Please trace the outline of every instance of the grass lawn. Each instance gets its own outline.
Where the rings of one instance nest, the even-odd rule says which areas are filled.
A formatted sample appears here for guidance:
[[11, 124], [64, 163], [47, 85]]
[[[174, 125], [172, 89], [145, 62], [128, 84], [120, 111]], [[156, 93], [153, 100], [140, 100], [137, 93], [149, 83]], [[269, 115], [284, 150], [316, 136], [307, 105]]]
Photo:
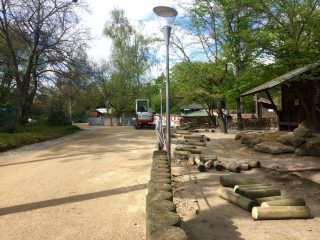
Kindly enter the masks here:
[[79, 127], [73, 125], [71, 126], [20, 126], [17, 128], [17, 132], [13, 133], [8, 133], [1, 129], [0, 130], [0, 152], [6, 151], [6, 150], [19, 147], [25, 145], [44, 141], [60, 137], [73, 133], [77, 132], [81, 130]]

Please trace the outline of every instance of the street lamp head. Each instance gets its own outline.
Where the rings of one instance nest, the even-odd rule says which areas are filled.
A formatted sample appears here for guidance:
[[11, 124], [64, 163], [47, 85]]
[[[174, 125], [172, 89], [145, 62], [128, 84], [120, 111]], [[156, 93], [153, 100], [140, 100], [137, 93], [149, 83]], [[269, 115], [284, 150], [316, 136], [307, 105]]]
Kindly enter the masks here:
[[176, 10], [170, 7], [164, 6], [158, 6], [154, 8], [153, 9], [154, 13], [156, 14], [159, 22], [162, 28], [167, 27], [172, 27], [173, 24], [178, 13]]

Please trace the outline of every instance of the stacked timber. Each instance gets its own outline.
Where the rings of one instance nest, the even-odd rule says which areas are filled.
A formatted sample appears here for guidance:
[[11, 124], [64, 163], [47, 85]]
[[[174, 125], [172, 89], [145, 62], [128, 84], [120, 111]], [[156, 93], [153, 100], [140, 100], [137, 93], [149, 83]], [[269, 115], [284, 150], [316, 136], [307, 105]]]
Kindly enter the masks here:
[[252, 213], [252, 218], [255, 220], [289, 219], [302, 219], [311, 218], [311, 214], [310, 209], [303, 198], [291, 197], [286, 197], [282, 196], [280, 189], [277, 188], [268, 183], [264, 183], [255, 178], [237, 175], [220, 176], [220, 184], [225, 187], [219, 190], [219, 195], [220, 197]]
[[146, 199], [146, 239], [151, 240], [158, 240], [162, 239], [175, 240], [186, 240], [187, 238], [185, 232], [179, 227], [180, 221], [180, 217], [176, 212], [176, 208], [173, 202], [173, 196], [171, 182], [171, 167], [167, 157], [167, 153], [164, 151], [154, 151], [153, 156], [150, 179], [148, 187], [148, 193]]

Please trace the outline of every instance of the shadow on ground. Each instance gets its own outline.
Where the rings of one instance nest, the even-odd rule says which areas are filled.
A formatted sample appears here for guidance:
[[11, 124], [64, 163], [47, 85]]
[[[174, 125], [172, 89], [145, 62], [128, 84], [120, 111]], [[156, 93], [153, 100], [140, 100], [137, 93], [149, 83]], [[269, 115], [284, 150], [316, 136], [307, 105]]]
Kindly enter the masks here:
[[0, 216], [1, 216], [23, 212], [50, 207], [66, 204], [74, 203], [84, 201], [100, 198], [106, 197], [114, 195], [123, 194], [134, 191], [142, 190], [147, 188], [147, 184], [139, 184], [137, 185], [125, 187], [96, 192], [76, 195], [65, 197], [53, 199], [29, 203], [18, 205], [8, 207], [0, 208]]

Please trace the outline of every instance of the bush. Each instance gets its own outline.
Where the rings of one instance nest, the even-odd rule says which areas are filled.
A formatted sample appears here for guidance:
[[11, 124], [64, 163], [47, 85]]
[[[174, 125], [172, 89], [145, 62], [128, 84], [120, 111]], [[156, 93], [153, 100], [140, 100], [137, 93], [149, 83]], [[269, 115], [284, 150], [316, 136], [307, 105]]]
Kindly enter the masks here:
[[48, 118], [47, 120], [47, 124], [51, 126], [67, 126], [72, 124], [66, 113], [63, 110], [59, 109], [61, 107], [51, 106], [49, 110]]
[[69, 134], [80, 131], [79, 127], [73, 125], [67, 126], [56, 126], [52, 127], [42, 125], [44, 126], [18, 126], [15, 133], [9, 134], [3, 129], [0, 129], [0, 152], [5, 151], [9, 149], [16, 148], [25, 145], [35, 143], [52, 139], [60, 137]]

